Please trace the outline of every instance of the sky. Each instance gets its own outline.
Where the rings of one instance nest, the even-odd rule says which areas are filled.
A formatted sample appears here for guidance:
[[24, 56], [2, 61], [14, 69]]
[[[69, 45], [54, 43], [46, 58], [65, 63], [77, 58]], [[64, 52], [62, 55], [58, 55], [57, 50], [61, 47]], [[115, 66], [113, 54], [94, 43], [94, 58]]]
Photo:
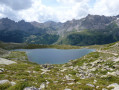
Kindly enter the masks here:
[[65, 22], [69, 20], [76, 19], [80, 19], [87, 16], [88, 14], [97, 15], [114, 16], [119, 14], [119, 0], [0, 0], [0, 18], [4, 18], [7, 17], [13, 20], [18, 21], [23, 19], [24, 20], [29, 22], [34, 21], [42, 22], [51, 21], [61, 22]]

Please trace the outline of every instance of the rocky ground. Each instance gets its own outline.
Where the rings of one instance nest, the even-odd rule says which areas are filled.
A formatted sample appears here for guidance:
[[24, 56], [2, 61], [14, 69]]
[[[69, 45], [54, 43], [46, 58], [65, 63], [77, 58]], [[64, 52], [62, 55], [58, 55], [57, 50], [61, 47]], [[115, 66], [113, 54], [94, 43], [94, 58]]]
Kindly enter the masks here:
[[[95, 47], [96, 51], [89, 54], [79, 59], [73, 60], [65, 64], [53, 65], [48, 64], [46, 65], [40, 65], [33, 63], [29, 62], [25, 53], [23, 52], [12, 51], [11, 53], [0, 58], [0, 90], [119, 90], [119, 43], [117, 42], [118, 43], [108, 44], [109, 45], [96, 46]], [[91, 46], [89, 47], [86, 48], [91, 48], [95, 46]], [[4, 64], [3, 62], [4, 59]]]
[[2, 58], [0, 58], [0, 64], [9, 65], [15, 63], [16, 63], [16, 62], [9, 60]]

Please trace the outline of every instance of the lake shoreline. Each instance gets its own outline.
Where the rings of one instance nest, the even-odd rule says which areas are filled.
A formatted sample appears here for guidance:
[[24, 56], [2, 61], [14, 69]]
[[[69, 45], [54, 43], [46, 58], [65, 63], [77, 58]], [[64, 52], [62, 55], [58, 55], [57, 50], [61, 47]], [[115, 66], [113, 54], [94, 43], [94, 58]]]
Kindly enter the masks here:
[[91, 52], [93, 52], [96, 50], [94, 49], [85, 49], [87, 48], [79, 49], [61, 49], [47, 48], [43, 48], [41, 49], [17, 49], [14, 51], [19, 51], [26, 52], [26, 54], [28, 58], [29, 61], [34, 63], [34, 62], [38, 64], [62, 64], [67, 63], [71, 60], [77, 59], [81, 58], [81, 57], [86, 55]]

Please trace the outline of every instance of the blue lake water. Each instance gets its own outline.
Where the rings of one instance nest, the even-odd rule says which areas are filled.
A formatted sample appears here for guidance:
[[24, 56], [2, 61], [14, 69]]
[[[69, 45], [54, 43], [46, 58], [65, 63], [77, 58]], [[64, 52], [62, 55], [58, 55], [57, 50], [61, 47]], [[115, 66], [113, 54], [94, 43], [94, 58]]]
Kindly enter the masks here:
[[18, 49], [14, 51], [25, 51], [27, 54], [29, 61], [30, 61], [40, 64], [62, 64], [66, 63], [70, 60], [72, 60], [80, 58], [85, 55], [96, 50], [92, 49], [55, 49], [49, 48], [51, 49], [47, 48], [43, 49], [45, 48], [41, 49]]

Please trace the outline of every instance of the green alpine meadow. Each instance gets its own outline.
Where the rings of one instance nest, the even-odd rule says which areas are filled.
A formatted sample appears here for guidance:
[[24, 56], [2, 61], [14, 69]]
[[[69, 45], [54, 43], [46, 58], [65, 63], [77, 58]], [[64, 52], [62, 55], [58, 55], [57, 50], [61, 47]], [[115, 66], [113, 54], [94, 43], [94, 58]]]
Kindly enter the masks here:
[[67, 49], [92, 48], [96, 50], [95, 52], [92, 52], [82, 57], [68, 62], [63, 64], [42, 64], [42, 65], [35, 63], [29, 61], [27, 56], [25, 52], [17, 51], [10, 51], [10, 49], [17, 48], [28, 48], [29, 45], [16, 44], [8, 43], [1, 43], [1, 49], [0, 68], [0, 90], [27, 90], [28, 88], [36, 90], [63, 90], [67, 89], [74, 90], [80, 89], [79, 90], [83, 89], [84, 90], [91, 90], [95, 89], [96, 90], [100, 90], [105, 89], [110, 90], [118, 87], [119, 81], [119, 76], [118, 78], [119, 73], [118, 68], [119, 70], [119, 41], [114, 43], [102, 45], [82, 46], [68, 46], [52, 45], [48, 47], [49, 46], [36, 46], [39, 48], [54, 48]]

